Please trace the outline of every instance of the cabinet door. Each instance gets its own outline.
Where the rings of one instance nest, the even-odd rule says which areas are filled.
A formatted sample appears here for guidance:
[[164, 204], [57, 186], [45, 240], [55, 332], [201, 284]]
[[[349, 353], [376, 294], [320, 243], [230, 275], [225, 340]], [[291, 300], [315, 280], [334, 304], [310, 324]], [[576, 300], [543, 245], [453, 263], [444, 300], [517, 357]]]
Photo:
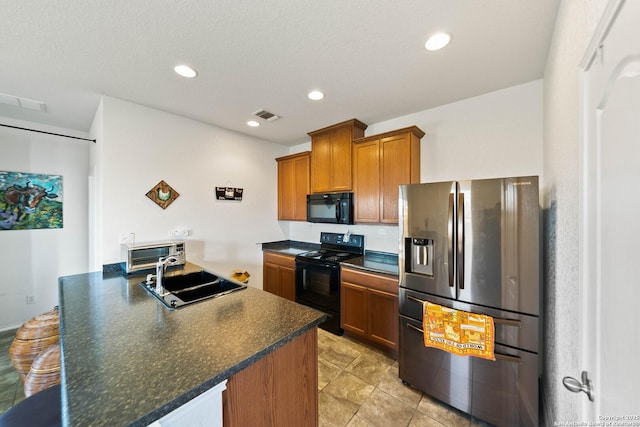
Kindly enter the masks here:
[[338, 127], [331, 131], [331, 172], [331, 191], [337, 192], [340, 191], [350, 191], [352, 188], [352, 134], [351, 127]]
[[292, 301], [295, 301], [295, 269], [281, 266], [279, 271], [280, 285], [280, 293], [279, 295], [283, 297]]
[[386, 138], [380, 139], [380, 169], [381, 173], [380, 210], [380, 222], [385, 223], [398, 223], [398, 185], [411, 184], [411, 158], [409, 134], [405, 134]]
[[263, 290], [271, 293], [279, 296], [280, 280], [280, 268], [278, 265], [264, 262], [263, 267]]
[[311, 189], [312, 193], [331, 192], [331, 185], [330, 181], [331, 177], [331, 155], [332, 151], [331, 142], [331, 136], [330, 132], [319, 134], [313, 137], [312, 142], [311, 167]]
[[381, 202], [380, 187], [379, 146], [379, 141], [376, 140], [368, 142], [360, 143], [353, 146], [354, 197], [355, 201], [354, 221], [358, 223], [380, 223], [380, 214], [379, 216]]
[[278, 220], [290, 220], [295, 218], [295, 200], [296, 184], [295, 175], [296, 165], [293, 160], [287, 160], [278, 162]]
[[310, 190], [310, 183], [309, 179], [310, 169], [310, 157], [308, 154], [295, 159], [295, 184], [294, 209], [293, 220], [306, 221], [307, 216], [306, 213], [306, 197]]
[[367, 333], [367, 306], [366, 302], [367, 296], [367, 288], [349, 283], [342, 282], [341, 287], [341, 327], [347, 331], [366, 337]]
[[395, 294], [369, 289], [369, 338], [374, 341], [392, 350], [397, 350], [398, 340], [398, 298]]
[[302, 221], [306, 220], [306, 196], [309, 192], [309, 152], [305, 152], [277, 159], [278, 163], [278, 220], [297, 220]]

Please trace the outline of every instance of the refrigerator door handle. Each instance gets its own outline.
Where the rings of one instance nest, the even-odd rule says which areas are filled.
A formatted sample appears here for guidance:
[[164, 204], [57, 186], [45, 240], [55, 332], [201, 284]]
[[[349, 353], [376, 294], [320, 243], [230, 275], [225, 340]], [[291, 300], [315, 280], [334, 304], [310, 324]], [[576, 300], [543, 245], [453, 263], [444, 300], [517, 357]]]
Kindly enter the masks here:
[[454, 287], [454, 256], [453, 252], [454, 240], [454, 194], [450, 192], [449, 196], [448, 213], [448, 241], [447, 245], [448, 259], [448, 283], [450, 287]]
[[417, 302], [421, 304], [423, 304], [428, 301], [426, 301], [418, 298], [414, 297], [408, 294], [407, 299], [410, 300]]
[[493, 317], [494, 323], [495, 324], [499, 324], [507, 326], [512, 326], [516, 327], [521, 328], [521, 322], [520, 320], [512, 319], [499, 318], [495, 317], [494, 319]]
[[[521, 363], [521, 358], [517, 356], [514, 356], [497, 352], [493, 352], [496, 359], [498, 359], [510, 362], [517, 363]], [[410, 323], [406, 323], [407, 328], [413, 330], [422, 334], [424, 334], [424, 330], [418, 327], [417, 327]]]
[[459, 193], [458, 197], [457, 218], [457, 262], [458, 284], [459, 289], [464, 289], [464, 242], [465, 238], [464, 221], [464, 193]]
[[[511, 319], [496, 317], [492, 317], [494, 324], [498, 324], [507, 326], [511, 326], [519, 328], [523, 327], [520, 320], [516, 319]], [[428, 301], [417, 298], [411, 295], [407, 295], [407, 299], [421, 304], [428, 302]], [[483, 314], [481, 313], [475, 313], [478, 314]]]

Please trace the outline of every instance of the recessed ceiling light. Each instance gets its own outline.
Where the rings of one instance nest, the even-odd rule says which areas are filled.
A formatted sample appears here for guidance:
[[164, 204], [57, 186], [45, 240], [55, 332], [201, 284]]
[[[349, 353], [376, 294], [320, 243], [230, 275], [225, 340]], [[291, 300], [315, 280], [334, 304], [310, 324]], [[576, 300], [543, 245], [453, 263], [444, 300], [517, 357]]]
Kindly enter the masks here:
[[313, 90], [315, 91], [311, 91], [308, 95], [308, 98], [312, 100], [319, 100], [323, 99], [325, 95], [323, 92], [317, 90]]
[[430, 37], [425, 44], [425, 49], [431, 51], [439, 50], [446, 46], [450, 42], [451, 38], [450, 35], [445, 33], [436, 33]]
[[247, 125], [252, 127], [256, 127], [260, 126], [260, 123], [256, 121], [252, 120], [251, 120], [247, 122]]
[[186, 65], [179, 65], [175, 67], [174, 66], [174, 71], [181, 76], [188, 78], [192, 78], [196, 76], [197, 76], [197, 71], [192, 68]]

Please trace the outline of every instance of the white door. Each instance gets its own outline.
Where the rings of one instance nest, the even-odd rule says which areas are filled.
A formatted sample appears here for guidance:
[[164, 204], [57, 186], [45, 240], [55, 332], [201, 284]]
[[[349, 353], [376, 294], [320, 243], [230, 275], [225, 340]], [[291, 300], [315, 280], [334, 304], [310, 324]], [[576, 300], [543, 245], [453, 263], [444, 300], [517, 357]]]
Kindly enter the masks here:
[[[584, 117], [583, 161], [583, 206], [582, 279], [584, 292], [582, 350], [585, 371], [592, 382], [593, 402], [581, 393], [584, 420], [613, 425], [640, 425], [640, 301], [640, 24], [640, 0], [611, 0], [583, 61]], [[581, 373], [566, 373], [582, 382]]]

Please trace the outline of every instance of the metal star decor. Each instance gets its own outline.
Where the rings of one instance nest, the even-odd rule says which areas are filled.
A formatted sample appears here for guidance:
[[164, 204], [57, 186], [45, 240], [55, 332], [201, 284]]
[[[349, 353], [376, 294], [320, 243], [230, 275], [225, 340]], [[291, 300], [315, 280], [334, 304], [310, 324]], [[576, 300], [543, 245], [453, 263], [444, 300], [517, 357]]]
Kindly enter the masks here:
[[156, 203], [159, 206], [163, 209], [165, 209], [178, 198], [180, 194], [168, 184], [163, 180], [162, 180], [157, 184], [150, 190], [146, 194], [146, 196]]

